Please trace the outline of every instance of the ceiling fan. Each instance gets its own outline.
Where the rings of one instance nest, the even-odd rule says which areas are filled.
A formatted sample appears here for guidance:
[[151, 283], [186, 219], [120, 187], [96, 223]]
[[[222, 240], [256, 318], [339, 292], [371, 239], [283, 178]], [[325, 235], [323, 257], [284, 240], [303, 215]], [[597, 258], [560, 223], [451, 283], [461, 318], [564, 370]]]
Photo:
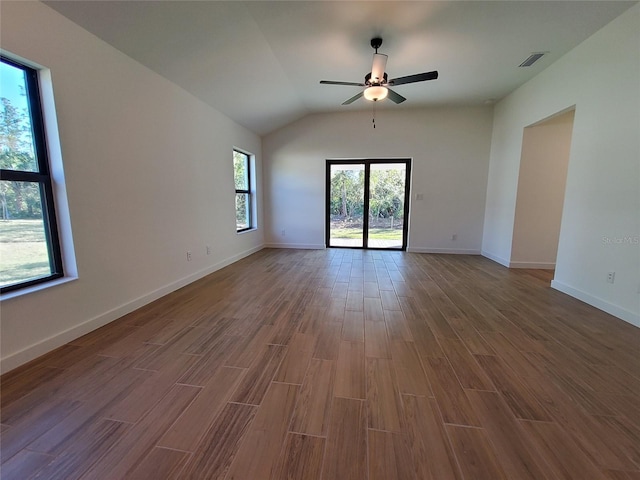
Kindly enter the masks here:
[[346, 105], [350, 104], [364, 96], [366, 100], [378, 101], [388, 97], [392, 101], [397, 104], [404, 102], [407, 99], [394, 91], [388, 87], [437, 79], [439, 75], [437, 71], [428, 72], [400, 77], [389, 80], [385, 69], [388, 56], [384, 54], [379, 54], [378, 49], [382, 44], [382, 38], [376, 37], [371, 40], [371, 45], [375, 50], [371, 72], [366, 75], [364, 83], [321, 80], [319, 84], [365, 87], [364, 90], [342, 103], [342, 105]]

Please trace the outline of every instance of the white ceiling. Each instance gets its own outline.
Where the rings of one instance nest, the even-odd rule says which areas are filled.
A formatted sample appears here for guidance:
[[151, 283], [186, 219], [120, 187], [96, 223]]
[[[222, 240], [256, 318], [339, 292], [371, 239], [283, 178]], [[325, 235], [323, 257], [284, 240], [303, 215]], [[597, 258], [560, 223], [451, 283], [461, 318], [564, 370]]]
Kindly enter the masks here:
[[[384, 43], [378, 52], [390, 55], [386, 69], [390, 78], [434, 70], [439, 70], [439, 80], [395, 87], [397, 92], [409, 99], [400, 106], [387, 100], [379, 103], [379, 108], [404, 108], [449, 105], [482, 105], [489, 99], [499, 100], [525, 82], [637, 2], [609, 1], [548, 1], [391, 1], [50, 1], [45, 3], [84, 28], [258, 134], [265, 134], [310, 113], [370, 108], [372, 104], [362, 99], [346, 107], [339, 104], [359, 91], [356, 87], [319, 85], [321, 79], [360, 82], [371, 68], [373, 50], [369, 43], [373, 36], [382, 36]], [[533, 52], [551, 52], [530, 68], [518, 68], [519, 64]]]

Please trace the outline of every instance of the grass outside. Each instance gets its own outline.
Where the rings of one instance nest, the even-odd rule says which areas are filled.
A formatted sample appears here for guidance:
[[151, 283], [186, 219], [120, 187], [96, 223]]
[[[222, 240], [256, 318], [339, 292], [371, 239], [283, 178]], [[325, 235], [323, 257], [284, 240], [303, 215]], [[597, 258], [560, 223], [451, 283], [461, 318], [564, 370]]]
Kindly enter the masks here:
[[0, 220], [0, 285], [4, 286], [13, 284], [31, 279], [50, 275], [49, 258], [42, 220]]
[[[395, 229], [383, 228], [370, 228], [368, 238], [378, 240], [402, 240], [402, 228]], [[362, 228], [331, 228], [331, 238], [340, 239], [362, 239]]]

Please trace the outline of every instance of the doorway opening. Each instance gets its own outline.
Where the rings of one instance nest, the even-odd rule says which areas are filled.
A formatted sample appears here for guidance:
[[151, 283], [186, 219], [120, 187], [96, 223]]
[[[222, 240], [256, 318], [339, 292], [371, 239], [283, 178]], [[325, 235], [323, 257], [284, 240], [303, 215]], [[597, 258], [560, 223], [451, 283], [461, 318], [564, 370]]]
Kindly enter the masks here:
[[367, 159], [363, 160], [326, 160], [326, 247], [401, 250], [406, 250], [408, 233], [408, 215], [410, 192], [410, 178], [411, 164], [410, 159]]
[[524, 128], [521, 159], [517, 192], [510, 267], [554, 270], [557, 256], [571, 143], [574, 121], [575, 107], [572, 107]]

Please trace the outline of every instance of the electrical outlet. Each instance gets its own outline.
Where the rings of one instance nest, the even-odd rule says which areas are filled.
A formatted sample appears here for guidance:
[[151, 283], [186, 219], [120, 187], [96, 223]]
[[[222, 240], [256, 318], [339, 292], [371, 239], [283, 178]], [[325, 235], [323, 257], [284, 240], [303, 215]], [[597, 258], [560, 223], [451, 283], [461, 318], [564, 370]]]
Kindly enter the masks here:
[[421, 201], [424, 200], [424, 194], [420, 193], [418, 193], [415, 198], [417, 201]]
[[607, 283], [609, 283], [613, 284], [615, 280], [615, 272], [608, 272], [607, 277]]
[[190, 251], [187, 251], [186, 253], [186, 257], [187, 261], [191, 261], [192, 259], [192, 255]]
[[206, 247], [206, 254], [209, 255], [211, 254], [211, 247], [212, 246], [208, 245]]
[[286, 230], [284, 229], [281, 230], [281, 235], [282, 237], [286, 237]]
[[453, 233], [455, 234], [452, 234], [451, 239], [453, 241], [457, 240], [457, 234]]

